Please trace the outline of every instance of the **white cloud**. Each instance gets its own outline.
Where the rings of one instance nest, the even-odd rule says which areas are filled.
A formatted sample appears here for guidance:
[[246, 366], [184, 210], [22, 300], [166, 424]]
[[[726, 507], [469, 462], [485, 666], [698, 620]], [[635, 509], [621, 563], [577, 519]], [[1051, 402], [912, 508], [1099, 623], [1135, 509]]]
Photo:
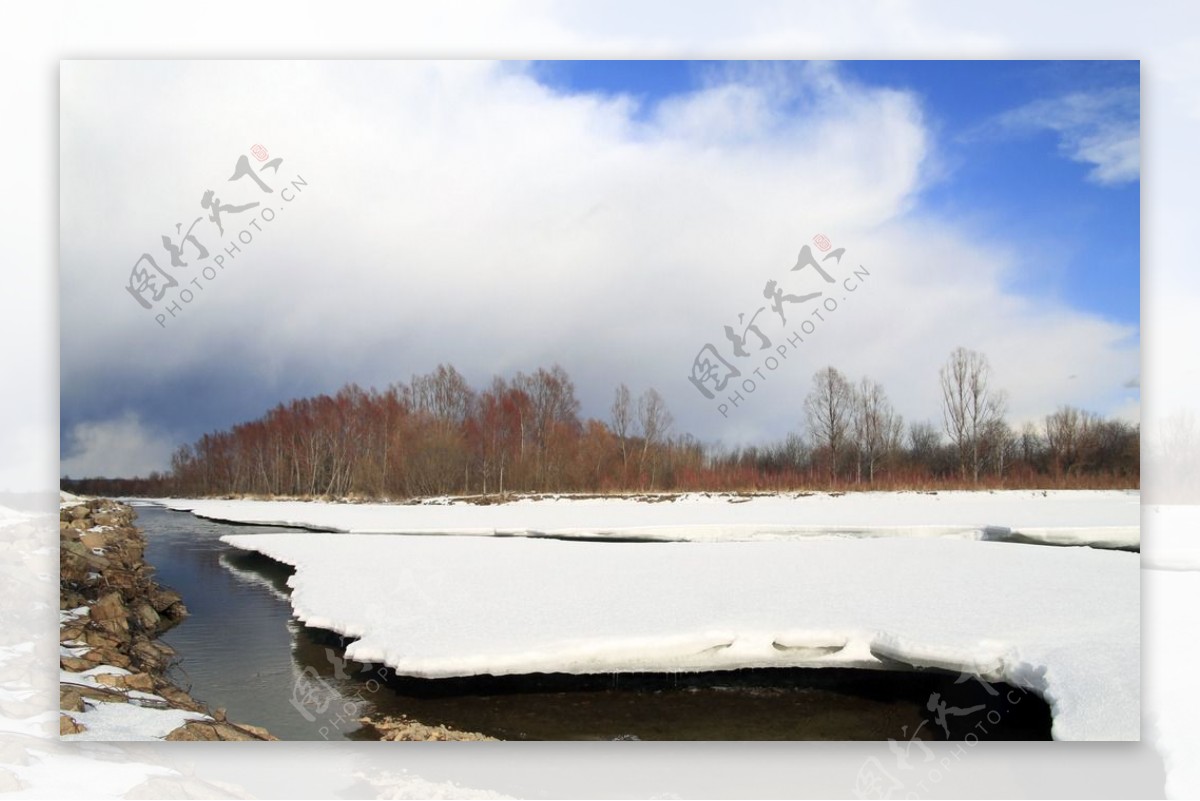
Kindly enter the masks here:
[[1102, 91], [1071, 93], [1057, 98], [1039, 100], [1009, 112], [1001, 117], [1002, 124], [1017, 130], [1049, 129], [1058, 135], [1061, 151], [1073, 160], [1092, 165], [1088, 178], [1100, 184], [1113, 184], [1139, 180], [1140, 173], [1140, 129], [1139, 94], [1136, 88], [1121, 88]]
[[177, 444], [172, 437], [151, 426], [144, 425], [138, 414], [128, 413], [120, 417], [109, 420], [76, 424], [66, 438], [67, 451], [60, 464], [60, 475], [74, 478], [101, 477], [145, 477], [152, 471], [160, 471], [169, 465], [171, 455]]
[[[716, 75], [700, 89], [646, 110], [634, 98], [567, 94], [542, 86], [520, 65], [477, 63], [477, 62], [65, 64], [62, 71], [62, 364], [64, 410], [86, 420], [88, 398], [116, 386], [146, 387], [192, 410], [206, 401], [192, 388], [198, 371], [265, 386], [283, 401], [300, 385], [330, 390], [347, 381], [383, 386], [446, 360], [481, 384], [493, 374], [561, 362], [577, 381], [586, 414], [604, 416], [616, 382], [658, 387], [674, 411], [678, 429], [708, 440], [743, 441], [795, 431], [811, 373], [827, 363], [881, 380], [908, 416], [937, 417], [937, 367], [957, 344], [987, 351], [1019, 414], [1038, 415], [1066, 401], [1103, 411], [1125, 400], [1113, 388], [1139, 370], [1134, 332], [1071, 308], [1016, 296], [1004, 287], [1015, 258], [990, 244], [968, 241], [952, 221], [923, 218], [912, 210], [932, 147], [918, 101], [906, 93], [849, 84], [828, 64], [798, 68], [755, 67]], [[762, 304], [765, 281], [786, 278], [801, 246], [820, 231], [848, 248], [847, 263], [868, 265], [873, 278], [737, 415], [724, 420], [686, 380], [693, 358], [706, 341], [724, 346], [723, 326]], [[200, 193], [225, 182], [236, 157], [258, 141], [284, 160], [279, 177], [301, 174], [310, 184], [164, 331], [122, 289], [133, 261], [178, 222], [198, 215]], [[201, 425], [226, 427], [238, 420], [217, 419]], [[147, 402], [142, 420], [159, 419]]]

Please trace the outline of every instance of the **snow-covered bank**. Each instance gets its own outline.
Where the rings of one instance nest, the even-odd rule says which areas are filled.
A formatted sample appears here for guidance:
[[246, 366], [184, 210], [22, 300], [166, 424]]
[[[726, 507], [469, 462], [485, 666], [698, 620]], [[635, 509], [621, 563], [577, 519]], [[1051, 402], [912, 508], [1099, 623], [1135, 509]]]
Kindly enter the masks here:
[[1054, 737], [1064, 740], [1137, 739], [1139, 735], [1139, 559], [1131, 553], [938, 539], [891, 538], [637, 544], [552, 541], [526, 538], [414, 537], [344, 534], [248, 534], [223, 537], [226, 542], [294, 566], [292, 605], [303, 622], [358, 638], [346, 652], [353, 659], [384, 662], [406, 675], [433, 677], [538, 672], [668, 671], [780, 666], [885, 666], [887, 660], [966, 671], [1034, 688], [1052, 705]]
[[1140, 544], [1140, 494], [1135, 491], [985, 491], [977, 492], [892, 492], [788, 494], [755, 497], [697, 494], [670, 496], [656, 502], [626, 498], [537, 497], [490, 505], [440, 499], [414, 504], [363, 504], [292, 501], [161, 499], [162, 505], [212, 519], [240, 523], [280, 525], [352, 533], [451, 534], [705, 541], [745, 541], [829, 537], [909, 537], [993, 540], [1133, 549]]

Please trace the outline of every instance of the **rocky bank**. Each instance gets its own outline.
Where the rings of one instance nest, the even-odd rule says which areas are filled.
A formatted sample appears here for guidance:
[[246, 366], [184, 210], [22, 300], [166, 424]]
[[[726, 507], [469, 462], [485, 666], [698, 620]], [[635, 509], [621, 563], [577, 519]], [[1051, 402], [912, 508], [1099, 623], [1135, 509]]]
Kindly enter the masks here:
[[496, 739], [479, 733], [456, 730], [441, 725], [430, 726], [411, 719], [404, 715], [397, 716], [388, 716], [377, 718], [363, 717], [358, 720], [382, 741], [492, 741]]
[[[60, 731], [63, 736], [82, 735], [88, 731], [88, 720], [145, 720], [154, 718], [152, 710], [172, 710], [155, 722], [161, 727], [163, 720], [180, 723], [163, 734], [146, 733], [145, 739], [185, 740], [276, 740], [261, 727], [227, 721], [223, 710], [210, 710], [166, 677], [176, 652], [157, 637], [182, 620], [188, 613], [179, 594], [154, 582], [154, 568], [144, 561], [145, 538], [133, 522], [137, 514], [131, 506], [107, 499], [64, 499], [60, 513]], [[139, 708], [135, 714], [88, 714], [122, 712], [113, 708], [99, 709], [103, 704], [124, 704]]]

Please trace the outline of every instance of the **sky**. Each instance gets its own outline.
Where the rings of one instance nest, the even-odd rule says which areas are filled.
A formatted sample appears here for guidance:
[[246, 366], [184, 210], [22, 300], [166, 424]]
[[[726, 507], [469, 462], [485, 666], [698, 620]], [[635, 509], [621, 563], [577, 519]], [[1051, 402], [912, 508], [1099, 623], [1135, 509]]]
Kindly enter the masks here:
[[[356, 383], [381, 388], [451, 362], [474, 384], [558, 362], [574, 379], [584, 415], [605, 419], [616, 384], [663, 393], [680, 432], [727, 445], [762, 443], [802, 430], [802, 402], [814, 372], [827, 365], [881, 382], [905, 420], [940, 422], [939, 368], [956, 346], [986, 353], [1014, 424], [1038, 420], [1064, 403], [1136, 422], [1140, 413], [1139, 68], [1137, 62], [64, 62], [61, 69], [60, 181], [61, 474], [134, 475], [165, 469], [177, 445], [258, 416], [279, 402]], [[745, 338], [739, 357], [724, 327]], [[805, 246], [818, 266], [799, 267]], [[175, 266], [162, 237], [180, 249]]]

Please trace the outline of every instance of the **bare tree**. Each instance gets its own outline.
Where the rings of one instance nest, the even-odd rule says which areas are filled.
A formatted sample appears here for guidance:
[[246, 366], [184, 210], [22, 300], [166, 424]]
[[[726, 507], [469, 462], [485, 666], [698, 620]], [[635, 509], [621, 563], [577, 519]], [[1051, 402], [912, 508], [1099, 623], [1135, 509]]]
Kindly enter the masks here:
[[525, 393], [530, 403], [528, 424], [522, 421], [523, 439], [528, 440], [533, 450], [536, 461], [536, 479], [540, 486], [553, 486], [559, 479], [567, 452], [562, 442], [581, 430], [581, 422], [578, 416], [580, 404], [575, 394], [574, 384], [562, 367], [556, 364], [549, 370], [540, 368], [531, 375], [517, 374], [512, 385]]
[[995, 419], [990, 422], [984, 433], [984, 451], [995, 467], [996, 476], [1002, 479], [1006, 468], [1015, 458], [1018, 451], [1017, 439], [1006, 421], [1002, 419]]
[[622, 462], [623, 469], [627, 468], [628, 458], [628, 438], [632, 421], [631, 395], [627, 386], [622, 382], [616, 389], [610, 415], [613, 434], [618, 438], [621, 450]]
[[1099, 418], [1086, 411], [1070, 406], [1063, 406], [1045, 419], [1045, 442], [1056, 472], [1060, 475], [1070, 472], [1085, 455], [1093, 432], [1096, 428]]
[[415, 411], [429, 415], [445, 430], [455, 429], [462, 425], [472, 413], [475, 399], [475, 393], [466, 380], [453, 366], [439, 364], [435, 370], [429, 374], [412, 377], [411, 389]]
[[804, 400], [804, 409], [809, 431], [815, 446], [827, 448], [830, 459], [830, 478], [836, 477], [840, 460], [847, 443], [852, 419], [854, 394], [853, 387], [839, 371], [832, 367], [827, 367], [814, 374], [814, 386]]
[[941, 443], [941, 434], [934, 424], [926, 421], [918, 421], [911, 424], [909, 428], [908, 437], [909, 451], [914, 461], [931, 469]]
[[1040, 463], [1044, 450], [1044, 442], [1035, 425], [1031, 422], [1026, 422], [1022, 427], [1019, 439], [1019, 456], [1028, 465], [1036, 469]]
[[1005, 413], [1006, 405], [1004, 394], [991, 388], [991, 371], [986, 355], [959, 346], [940, 371], [945, 429], [958, 452], [961, 473], [965, 480], [969, 471], [973, 481], [977, 483], [985, 455], [986, 433]]
[[666, 406], [665, 401], [655, 389], [651, 388], [642, 394], [638, 403], [638, 420], [643, 440], [642, 459], [642, 468], [644, 472], [649, 459], [650, 473], [650, 486], [653, 487], [657, 462], [657, 450], [664, 441], [673, 422], [673, 418]]
[[880, 460], [892, 454], [899, 446], [903, 430], [903, 422], [892, 406], [882, 385], [864, 377], [854, 395], [851, 431], [853, 440], [858, 452], [859, 460], [858, 470], [860, 480], [862, 467], [866, 465], [869, 482], [873, 482], [875, 469]]

